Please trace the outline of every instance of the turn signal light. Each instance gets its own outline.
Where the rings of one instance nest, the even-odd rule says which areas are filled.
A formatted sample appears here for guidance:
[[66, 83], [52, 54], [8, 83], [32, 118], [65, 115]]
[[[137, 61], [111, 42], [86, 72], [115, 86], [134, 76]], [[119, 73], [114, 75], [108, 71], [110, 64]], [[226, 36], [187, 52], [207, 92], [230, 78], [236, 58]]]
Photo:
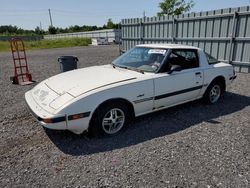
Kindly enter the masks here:
[[73, 120], [80, 119], [84, 117], [83, 114], [77, 114], [75, 115], [74, 115], [70, 118]]
[[43, 122], [46, 123], [53, 123], [53, 120], [51, 119], [43, 119]]

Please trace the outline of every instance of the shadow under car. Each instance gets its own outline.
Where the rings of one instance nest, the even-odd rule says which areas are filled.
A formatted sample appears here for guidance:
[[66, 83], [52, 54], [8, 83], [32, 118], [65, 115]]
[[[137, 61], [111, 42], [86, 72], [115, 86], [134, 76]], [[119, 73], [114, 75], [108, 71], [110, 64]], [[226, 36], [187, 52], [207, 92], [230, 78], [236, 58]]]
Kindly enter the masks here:
[[208, 122], [216, 125], [222, 123], [214, 119], [219, 117], [234, 113], [250, 105], [250, 97], [228, 92], [227, 91], [222, 100], [213, 105], [207, 105], [201, 102], [201, 100], [195, 101], [177, 106], [164, 110], [145, 115], [137, 118], [121, 132], [117, 135], [109, 137], [97, 138], [89, 138], [86, 134], [78, 135], [72, 133], [68, 131], [57, 131], [46, 129], [45, 130], [48, 136], [55, 145], [64, 153], [76, 156], [81, 155], [86, 155], [96, 153], [109, 151], [134, 145], [156, 138], [172, 134], [186, 129], [202, 122]]

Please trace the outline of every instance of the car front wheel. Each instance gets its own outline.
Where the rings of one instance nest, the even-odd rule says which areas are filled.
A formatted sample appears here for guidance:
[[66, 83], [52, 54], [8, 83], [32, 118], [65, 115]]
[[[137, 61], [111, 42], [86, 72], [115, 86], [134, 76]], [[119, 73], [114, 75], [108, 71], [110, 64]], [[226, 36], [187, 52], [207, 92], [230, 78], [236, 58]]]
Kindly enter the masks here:
[[111, 108], [111, 109], [107, 111], [107, 112], [102, 119], [102, 123], [101, 121], [103, 131], [107, 134], [111, 135], [116, 133], [120, 131], [124, 125], [125, 121], [125, 113], [122, 109], [118, 108]]
[[95, 136], [108, 135], [114, 135], [120, 132], [125, 126], [129, 118], [129, 111], [126, 105], [125, 105], [121, 103], [115, 103], [109, 103], [105, 105], [100, 107], [95, 114], [89, 130], [91, 135]]

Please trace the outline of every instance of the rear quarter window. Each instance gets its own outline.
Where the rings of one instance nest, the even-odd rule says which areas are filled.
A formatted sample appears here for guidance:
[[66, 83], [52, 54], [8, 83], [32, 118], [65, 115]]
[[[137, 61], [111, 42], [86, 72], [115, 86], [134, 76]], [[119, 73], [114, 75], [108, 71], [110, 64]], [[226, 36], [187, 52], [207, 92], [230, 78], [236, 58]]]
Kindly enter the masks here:
[[209, 54], [207, 53], [205, 53], [207, 58], [208, 64], [211, 64], [209, 65], [219, 63], [219, 61], [215, 58]]

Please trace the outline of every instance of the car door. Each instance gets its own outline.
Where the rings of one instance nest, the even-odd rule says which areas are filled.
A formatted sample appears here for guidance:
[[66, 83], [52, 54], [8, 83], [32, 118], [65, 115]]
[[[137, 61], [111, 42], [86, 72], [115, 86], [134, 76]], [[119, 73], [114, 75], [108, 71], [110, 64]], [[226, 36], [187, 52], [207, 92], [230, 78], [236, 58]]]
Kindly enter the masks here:
[[172, 50], [170, 54], [165, 63], [169, 66], [177, 65], [181, 66], [182, 70], [170, 73], [168, 73], [168, 70], [158, 73], [154, 79], [155, 89], [154, 108], [157, 109], [166, 107], [185, 102], [191, 100], [196, 99], [199, 95], [200, 92], [203, 85], [203, 72], [199, 66], [199, 61], [198, 54], [196, 50], [182, 49]]

